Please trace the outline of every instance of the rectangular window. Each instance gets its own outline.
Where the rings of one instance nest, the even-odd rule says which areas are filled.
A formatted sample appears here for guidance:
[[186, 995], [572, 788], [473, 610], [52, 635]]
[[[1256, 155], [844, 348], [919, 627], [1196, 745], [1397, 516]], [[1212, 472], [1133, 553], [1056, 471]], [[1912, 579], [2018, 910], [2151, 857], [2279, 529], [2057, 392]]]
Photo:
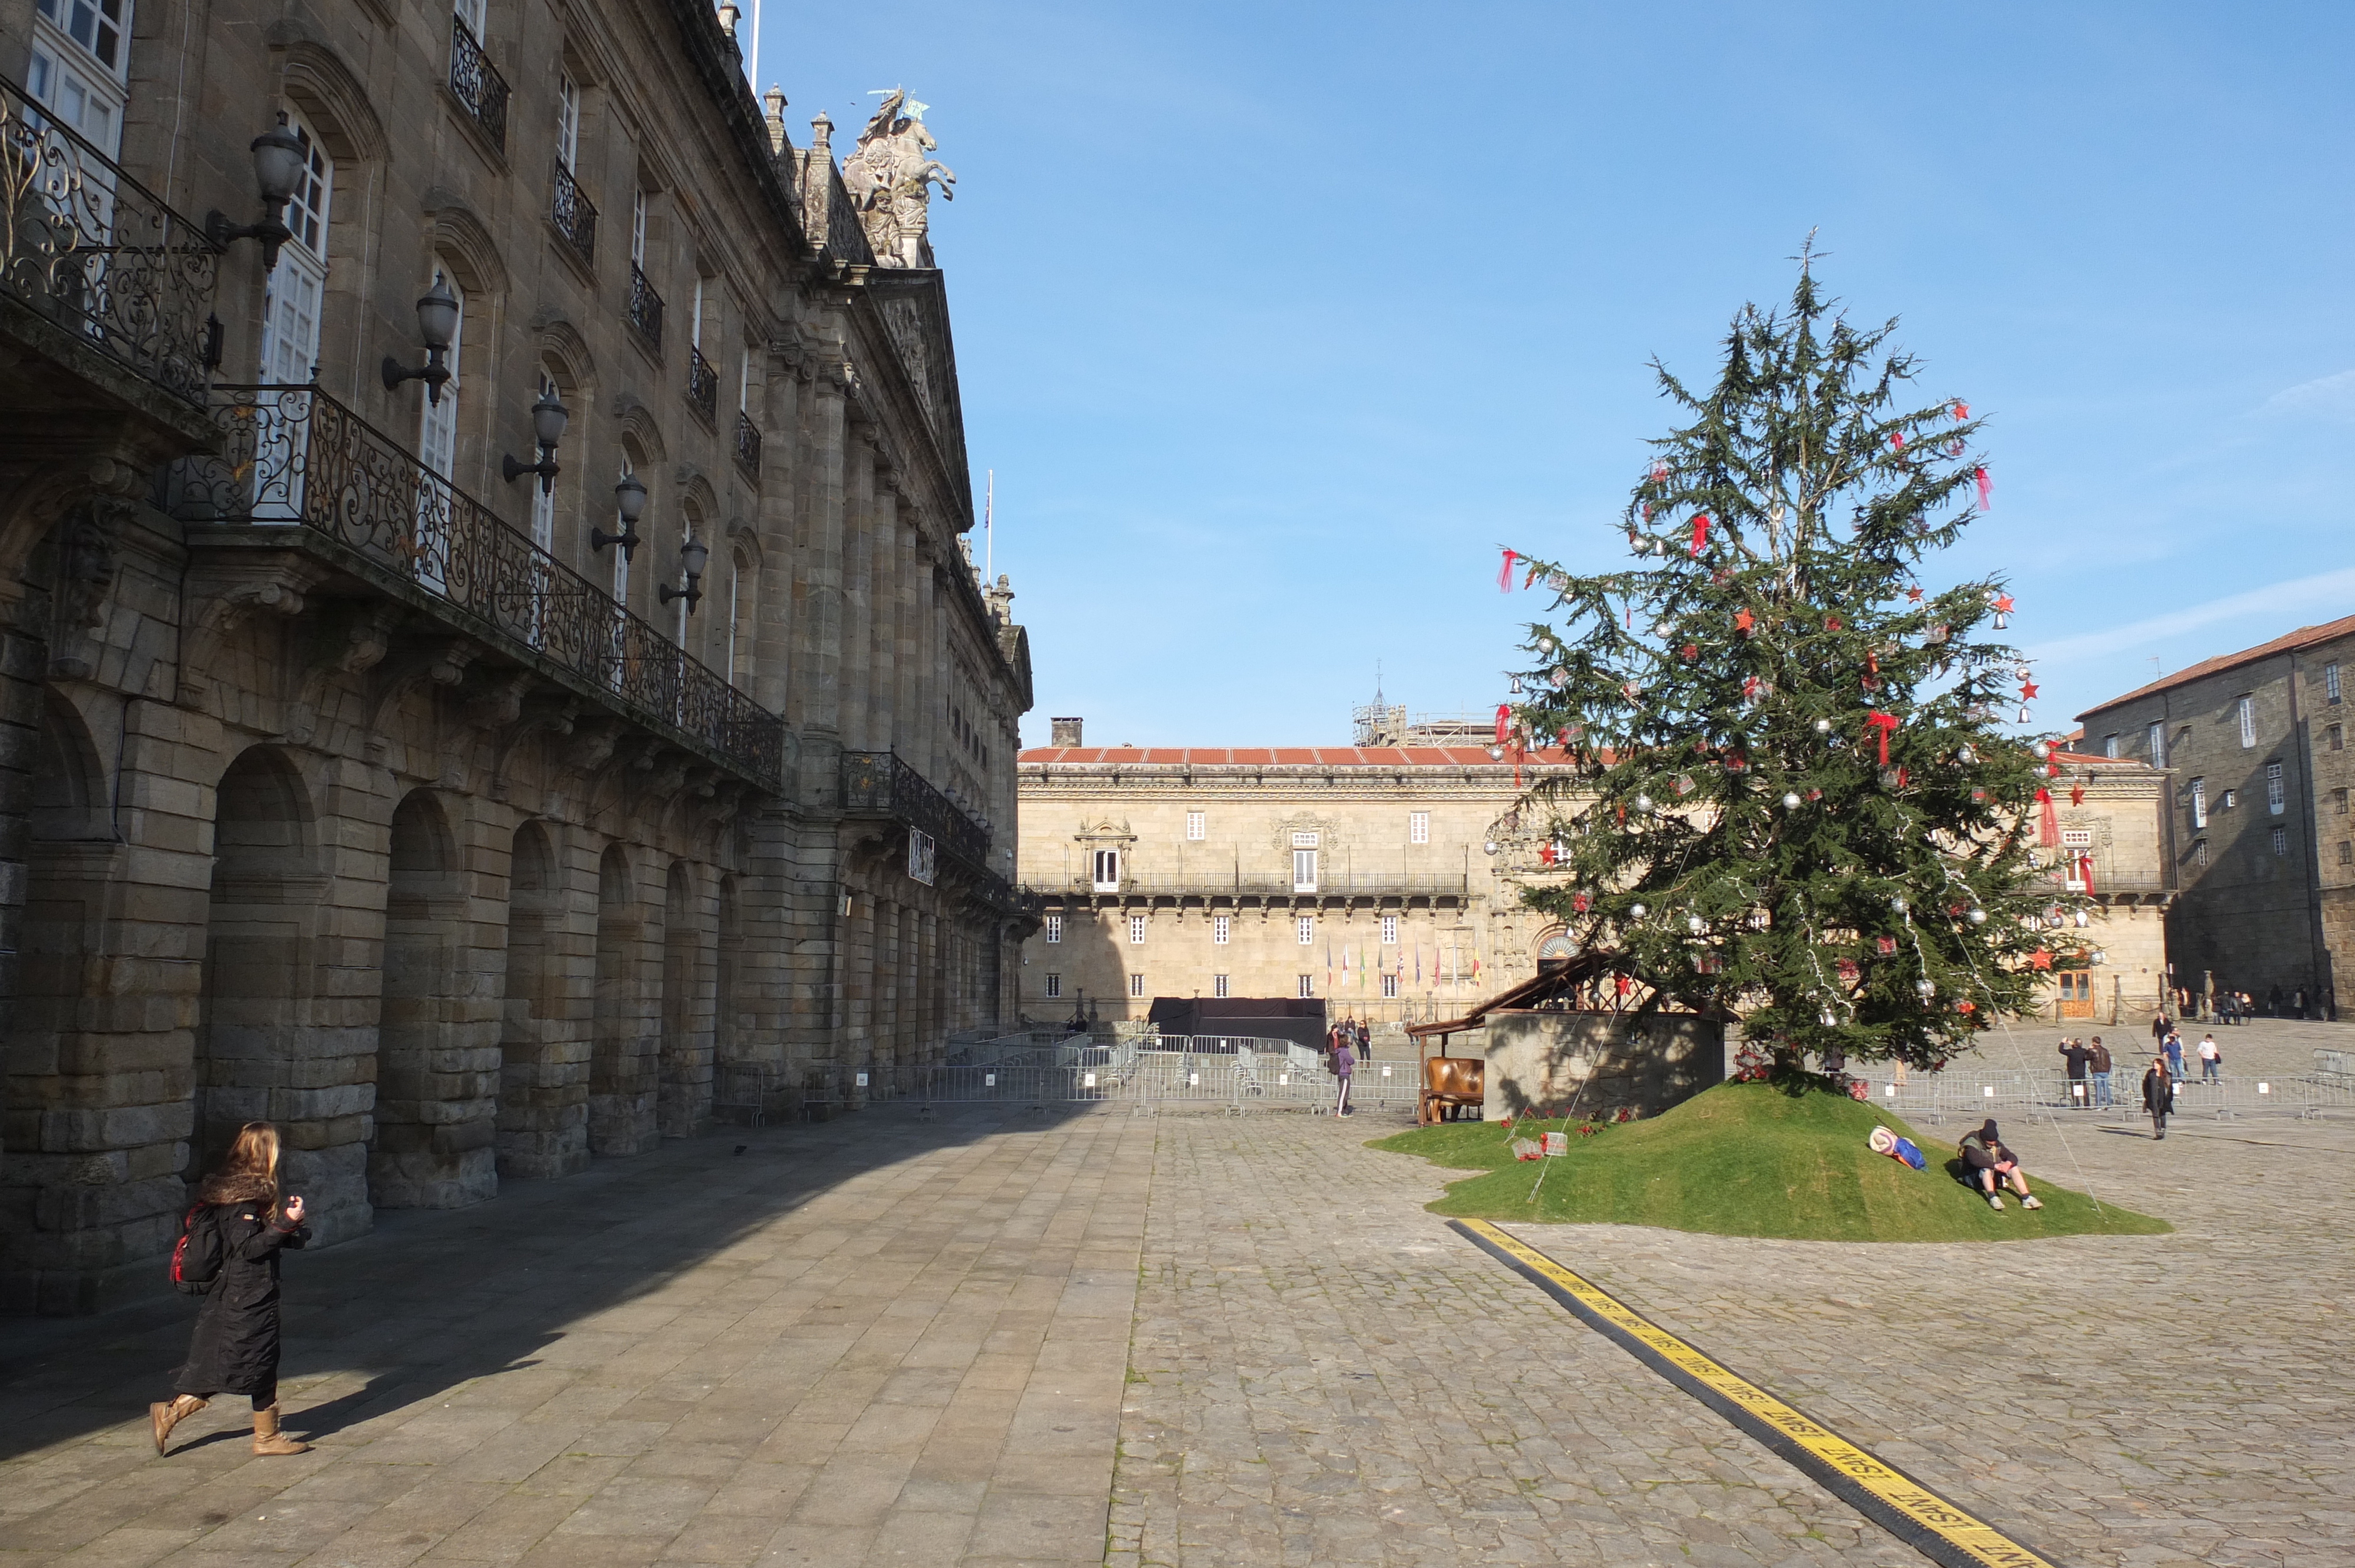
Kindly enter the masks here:
[[1199, 810], [1188, 810], [1186, 815], [1186, 837], [1188, 841], [1200, 842], [1206, 839], [1206, 813]]
[[1297, 918], [1296, 926], [1298, 944], [1305, 946], [1312, 945], [1315, 938], [1315, 917], [1310, 916], [1302, 916]]
[[1097, 850], [1092, 854], [1092, 876], [1093, 889], [1098, 892], [1118, 892], [1120, 885], [1121, 857], [1118, 850]]
[[2204, 778], [2192, 779], [2190, 787], [2190, 806], [2192, 824], [2195, 828], [2205, 828], [2208, 824], [2208, 807]]
[[2334, 813], [2343, 815], [2350, 813], [2350, 789], [2342, 787], [2333, 790]]
[[1380, 942], [1386, 946], [1396, 946], [1399, 939], [1399, 916], [1385, 913], [1380, 918]]
[[634, 193], [632, 225], [631, 260], [642, 272], [645, 267], [648, 211], [647, 194], [641, 188]]
[[1296, 893], [1317, 891], [1317, 851], [1314, 849], [1295, 849], [1294, 855], [1293, 890]]
[[560, 73], [559, 84], [559, 116], [557, 154], [559, 164], [569, 174], [577, 169], [581, 114], [581, 89], [569, 73]]
[[2355, 863], [2355, 843], [2349, 841], [2341, 841], [2338, 847], [2338, 863], [2343, 866]]
[[1061, 985], [1061, 976], [1057, 973], [1047, 973], [1044, 978], [1044, 994], [1049, 999], [1059, 999], [1062, 993]]
[[1050, 915], [1043, 917], [1042, 925], [1044, 940], [1051, 945], [1062, 941], [1063, 916], [1060, 915]]
[[1132, 973], [1129, 977], [1129, 995], [1133, 998], [1142, 998], [1146, 994], [1145, 978], [1141, 973]]
[[2236, 713], [2240, 744], [2243, 748], [2254, 748], [2257, 744], [2253, 695], [2243, 694], [2237, 699]]
[[1128, 919], [1129, 941], [1131, 945], [1143, 945], [1146, 941], [1147, 917], [1143, 915], [1131, 915]]
[[2337, 705], [2341, 699], [2340, 668], [2336, 662], [2326, 664], [2324, 672], [2327, 702]]
[[2151, 766], [2161, 768], [2166, 766], [2165, 727], [2162, 722], [2155, 722], [2148, 725], [2147, 730], [2147, 744]]
[[2278, 856], [2286, 856], [2288, 842], [2286, 827], [2277, 826], [2271, 829], [2270, 841], [2273, 854]]
[[2327, 728], [2327, 745], [2328, 750], [2337, 751], [2344, 749], [2344, 739], [2343, 726], [2332, 725]]
[[1410, 843], [1423, 844], [1429, 842], [1430, 815], [1427, 811], [1410, 812], [1409, 830]]
[[1303, 974], [1297, 975], [1297, 996], [1303, 999], [1312, 999], [1315, 995], [1313, 974]]
[[2286, 809], [2286, 781], [2283, 764], [2277, 761], [2265, 764], [2266, 799], [2270, 814], [2282, 815]]
[[2193, 860], [2196, 866], [2204, 868], [2210, 864], [2210, 848], [2209, 842], [2203, 838], [2195, 842], [2193, 848]]
[[1380, 976], [1381, 994], [1385, 999], [1396, 999], [1399, 994], [1399, 976], [1394, 973], [1385, 973]]
[[2104, 756], [2108, 758], [2115, 759], [2119, 756], [2119, 743], [2120, 737], [2115, 732], [2104, 736]]
[[1320, 846], [1320, 834], [1313, 831], [1294, 831], [1291, 835], [1291, 845], [1296, 849], [1305, 848], [1313, 849]]
[[1230, 976], [1224, 973], [1213, 974], [1213, 998], [1225, 999], [1230, 996]]
[[1231, 916], [1219, 915], [1212, 917], [1212, 939], [1215, 945], [1227, 945], [1231, 942]]

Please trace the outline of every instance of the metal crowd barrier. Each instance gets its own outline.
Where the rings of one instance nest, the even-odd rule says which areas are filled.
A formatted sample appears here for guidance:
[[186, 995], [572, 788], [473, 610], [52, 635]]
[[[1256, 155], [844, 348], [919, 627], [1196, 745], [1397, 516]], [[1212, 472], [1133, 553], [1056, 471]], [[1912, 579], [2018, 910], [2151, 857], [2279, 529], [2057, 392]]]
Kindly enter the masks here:
[[[1858, 1075], [1870, 1102], [1905, 1118], [1939, 1125], [1950, 1120], [1976, 1121], [1989, 1117], [2055, 1118], [2073, 1114], [2099, 1119], [2136, 1120], [2144, 1118], [2140, 1071], [2112, 1073], [2111, 1104], [2102, 1107], [2094, 1079], [2072, 1080], [2061, 1070], [1972, 1070], [1950, 1068], [1937, 1075], [1915, 1075], [1900, 1084], [1892, 1075]], [[2324, 1075], [2275, 1077], [2249, 1075], [2204, 1077], [2195, 1068], [2176, 1083], [2174, 1116], [2226, 1118], [2245, 1116], [2324, 1118], [2355, 1115], [2355, 1082]]]

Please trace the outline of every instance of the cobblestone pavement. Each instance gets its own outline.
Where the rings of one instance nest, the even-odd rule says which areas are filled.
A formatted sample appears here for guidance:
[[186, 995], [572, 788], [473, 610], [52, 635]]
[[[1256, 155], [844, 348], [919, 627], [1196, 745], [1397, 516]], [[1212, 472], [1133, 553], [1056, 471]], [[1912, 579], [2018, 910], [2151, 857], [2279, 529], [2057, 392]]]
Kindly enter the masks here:
[[[1114, 1510], [1112, 1562], [1125, 1564], [1524, 1562], [1759, 1564], [1923, 1561], [1419, 1212], [1445, 1177], [1429, 1166], [1359, 1147], [1385, 1128], [1354, 1121], [1166, 1119], [1159, 1139]], [[2075, 1565], [2347, 1564], [2355, 1555], [2355, 1373], [2342, 1351], [2355, 1270], [2348, 1218], [2355, 1175], [2355, 1124], [2278, 1119], [2177, 1123], [2169, 1139], [2067, 1119], [2005, 1128], [2033, 1171], [2173, 1221], [2179, 1233], [2157, 1238], [2072, 1238], [2017, 1246], [1859, 1246], [1744, 1240], [1622, 1227], [1526, 1225], [1514, 1230], [1652, 1317], [2058, 1561]], [[2241, 1053], [2302, 1067], [2312, 1046], [2355, 1039], [2342, 1027], [2255, 1024], [2233, 1033]]]
[[[240, 1401], [223, 1401], [182, 1429], [186, 1449], [155, 1460], [142, 1414], [184, 1347], [189, 1304], [170, 1298], [81, 1323], [0, 1323], [0, 1568], [48, 1564], [1243, 1564], [1508, 1563], [1913, 1565], [1921, 1560], [1424, 1213], [1446, 1173], [1362, 1145], [1404, 1119], [1128, 1112], [1104, 1106], [1048, 1119], [970, 1109], [925, 1124], [903, 1110], [693, 1141], [453, 1213], [392, 1215], [374, 1238], [289, 1261], [288, 1426], [320, 1446], [298, 1459], [251, 1459]], [[1521, 1234], [1694, 1342], [2073, 1568], [2355, 1562], [2355, 1370], [2340, 1353], [2354, 1284], [2355, 1122], [2180, 1121], [2167, 1141], [2068, 1117], [2005, 1128], [2035, 1171], [2174, 1221], [2176, 1235], [1996, 1246], [1849, 1247], [1589, 1226], [1517, 1226]], [[2233, 1035], [2254, 1070], [2284, 1071], [2355, 1030], [2259, 1023]]]
[[922, 1124], [905, 1112], [696, 1140], [559, 1182], [514, 1184], [499, 1202], [455, 1213], [395, 1215], [374, 1237], [287, 1262], [286, 1425], [320, 1445], [298, 1458], [252, 1458], [244, 1399], [221, 1399], [175, 1435], [189, 1447], [156, 1460], [144, 1417], [185, 1348], [188, 1306], [176, 1299], [82, 1325], [1, 1325], [0, 1563], [346, 1564], [779, 1564], [1100, 1563], [1153, 1124], [1097, 1113], [1046, 1122], [975, 1111]]

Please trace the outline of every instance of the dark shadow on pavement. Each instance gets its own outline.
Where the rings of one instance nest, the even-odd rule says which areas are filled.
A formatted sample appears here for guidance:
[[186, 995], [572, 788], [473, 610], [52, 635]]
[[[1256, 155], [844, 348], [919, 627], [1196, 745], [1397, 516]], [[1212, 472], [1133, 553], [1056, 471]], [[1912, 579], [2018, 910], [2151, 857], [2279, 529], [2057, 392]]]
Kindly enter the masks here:
[[[905, 1101], [815, 1125], [719, 1130], [629, 1159], [601, 1160], [574, 1178], [506, 1183], [496, 1199], [458, 1211], [379, 1211], [374, 1233], [332, 1248], [287, 1254], [283, 1270], [283, 1423], [293, 1435], [315, 1438], [474, 1379], [530, 1364], [574, 1322], [648, 1292], [840, 1184], [928, 1153], [1001, 1135], [1044, 1131], [1083, 1114], [1127, 1115], [1124, 1105], [1056, 1105], [1040, 1111], [1014, 1100], [937, 1106], [929, 1120]], [[169, 1375], [184, 1358], [198, 1300], [174, 1295], [80, 1319], [0, 1320], [0, 1459], [14, 1457], [141, 1417], [148, 1402], [169, 1396]], [[208, 1430], [228, 1412], [236, 1429], [186, 1440], [187, 1448], [245, 1438], [246, 1399], [218, 1399], [199, 1421]], [[300, 1395], [304, 1380], [357, 1372], [368, 1376], [365, 1387], [309, 1408]]]

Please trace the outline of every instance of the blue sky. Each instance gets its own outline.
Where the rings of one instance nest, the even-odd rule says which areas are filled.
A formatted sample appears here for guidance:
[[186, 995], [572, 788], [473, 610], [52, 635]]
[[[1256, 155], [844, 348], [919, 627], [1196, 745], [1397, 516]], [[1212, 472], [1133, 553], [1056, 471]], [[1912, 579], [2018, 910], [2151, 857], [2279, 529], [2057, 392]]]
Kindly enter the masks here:
[[959, 196], [933, 208], [933, 242], [948, 272], [975, 482], [997, 471], [996, 556], [1031, 636], [1039, 697], [1024, 741], [1042, 745], [1049, 715], [1083, 715], [1093, 744], [1341, 744], [1380, 663], [1389, 697], [1421, 712], [1492, 707], [1534, 598], [1496, 592], [1500, 544], [1600, 570], [1625, 556], [1615, 517], [1667, 418], [1646, 361], [1703, 378], [1732, 313], [1788, 293], [1791, 254], [1817, 228], [1824, 279], [1860, 318], [1902, 317], [1899, 340], [1926, 361], [1925, 398], [1959, 395], [1987, 418], [1995, 508], [1927, 579], [2005, 571], [2019, 602], [2012, 634], [2038, 664], [2040, 728], [2182, 665], [2355, 609], [2355, 235], [2350, 235], [2355, 8], [2342, 4], [1646, 5], [904, 5], [809, 10], [766, 0], [760, 82], [783, 85], [797, 143], [823, 107], [847, 146], [882, 86], [922, 98]]

